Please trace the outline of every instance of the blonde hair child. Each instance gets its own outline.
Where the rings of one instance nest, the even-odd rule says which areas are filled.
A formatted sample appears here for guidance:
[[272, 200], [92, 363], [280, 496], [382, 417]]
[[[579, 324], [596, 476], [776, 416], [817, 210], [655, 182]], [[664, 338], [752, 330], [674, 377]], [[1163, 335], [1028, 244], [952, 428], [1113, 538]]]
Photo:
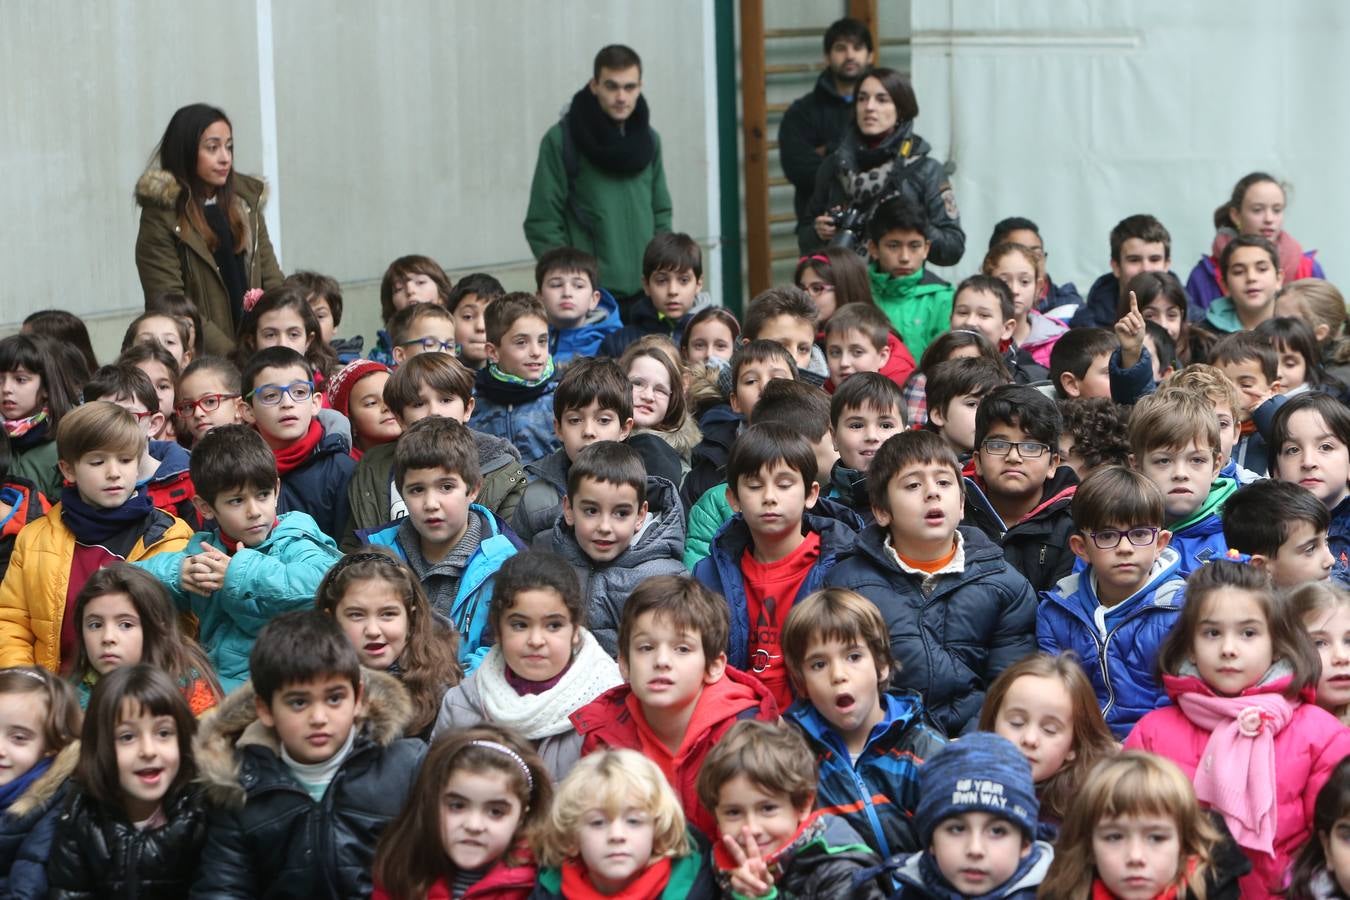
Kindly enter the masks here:
[[[603, 750], [584, 757], [558, 787], [551, 812], [533, 840], [541, 868], [535, 897], [588, 896], [597, 892], [647, 897], [670, 896], [715, 896], [712, 875], [702, 852], [698, 852], [687, 831], [681, 804], [656, 764], [634, 750]], [[628, 857], [615, 859], [608, 856], [620, 847], [628, 849]]]
[[1197, 802], [1191, 784], [1174, 763], [1149, 753], [1130, 751], [1098, 763], [1071, 802], [1057, 844], [1055, 858], [1037, 896], [1046, 900], [1076, 900], [1087, 897], [1109, 897], [1129, 900], [1167, 897], [1176, 900], [1215, 900], [1238, 897], [1237, 880], [1251, 867]]

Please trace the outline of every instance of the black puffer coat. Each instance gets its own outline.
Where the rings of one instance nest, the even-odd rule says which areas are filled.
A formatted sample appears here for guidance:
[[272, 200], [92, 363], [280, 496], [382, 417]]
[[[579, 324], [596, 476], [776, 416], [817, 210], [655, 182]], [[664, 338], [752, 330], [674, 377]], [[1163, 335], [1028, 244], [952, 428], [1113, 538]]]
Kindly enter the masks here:
[[887, 623], [892, 654], [899, 665], [895, 686], [920, 692], [933, 719], [952, 738], [975, 723], [989, 684], [1009, 665], [1036, 651], [1035, 632], [1037, 597], [1027, 580], [1005, 561], [1001, 549], [976, 528], [961, 526], [965, 561], [962, 572], [921, 577], [902, 570], [889, 550], [887, 532], [877, 524], [864, 529], [852, 553], [839, 561], [826, 578], [826, 585], [849, 588], [874, 602]]
[[1071, 467], [1061, 465], [1044, 487], [1040, 503], [1021, 521], [1009, 524], [1003, 522], [989, 500], [979, 480], [965, 478], [965, 524], [977, 527], [988, 537], [1003, 548], [1005, 557], [1014, 568], [1025, 576], [1037, 593], [1051, 589], [1063, 578], [1072, 572], [1076, 557], [1069, 547], [1069, 537], [1076, 532], [1070, 509], [1079, 482]]
[[57, 900], [92, 900], [96, 898], [125, 898], [129, 900], [180, 900], [186, 895], [198, 868], [206, 838], [206, 813], [203, 792], [195, 786], [181, 792], [165, 806], [166, 825], [139, 832], [121, 811], [109, 810], [79, 790], [73, 791], [67, 807], [60, 815], [48, 865], [49, 899]]
[[231, 693], [220, 707], [203, 721], [197, 740], [197, 760], [212, 806], [207, 843], [191, 894], [192, 898], [292, 898], [310, 900], [370, 897], [373, 889], [371, 870], [376, 842], [384, 828], [404, 806], [426, 749], [422, 741], [400, 738], [411, 716], [411, 702], [401, 684], [385, 673], [365, 670], [365, 714], [357, 719], [357, 740], [320, 801], [314, 801], [281, 760], [277, 733], [257, 720], [251, 682]]
[[37, 778], [0, 816], [0, 900], [44, 900], [47, 896], [47, 881], [46, 868], [56, 827], [68, 789], [68, 780], [78, 761], [79, 745], [78, 740], [61, 751], [46, 772]]

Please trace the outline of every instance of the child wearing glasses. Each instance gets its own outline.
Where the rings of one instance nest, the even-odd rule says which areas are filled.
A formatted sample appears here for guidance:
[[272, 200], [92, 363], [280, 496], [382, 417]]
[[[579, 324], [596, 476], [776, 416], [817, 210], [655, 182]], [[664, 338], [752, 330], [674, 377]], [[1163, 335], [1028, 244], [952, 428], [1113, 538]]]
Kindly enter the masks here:
[[191, 449], [213, 428], [227, 424], [241, 423], [240, 370], [227, 358], [215, 356], [195, 357], [183, 371], [176, 386], [174, 411], [177, 420], [175, 431], [179, 440]]
[[876, 522], [862, 531], [850, 554], [839, 561], [825, 578], [826, 587], [845, 587], [864, 596], [878, 608], [886, 622], [891, 651], [898, 669], [892, 686], [920, 692], [934, 721], [951, 737], [975, 728], [987, 687], [1005, 668], [1034, 651], [1036, 596], [1029, 583], [978, 528], [960, 526], [964, 502], [960, 463], [946, 442], [935, 432], [910, 430], [894, 434], [877, 451], [868, 473], [868, 490]]
[[244, 425], [224, 425], [210, 432], [192, 453], [190, 472], [198, 491], [193, 502], [209, 527], [194, 534], [184, 549], [156, 556], [138, 564], [164, 585], [178, 609], [194, 616], [199, 625], [198, 638], [227, 693], [249, 678], [249, 655], [260, 628], [277, 614], [310, 607], [321, 580], [342, 555], [333, 540], [321, 532], [311, 516], [298, 510], [279, 514], [277, 461], [263, 438]]
[[987, 392], [976, 409], [974, 437], [974, 476], [965, 479], [966, 509], [964, 524], [975, 526], [999, 546], [1012, 566], [1023, 574], [1037, 592], [1051, 588], [1073, 568], [1074, 556], [1068, 546], [1068, 537], [1075, 529], [1069, 506], [1078, 485], [1073, 468], [1062, 464], [1057, 443], [1064, 426], [1056, 402], [1034, 388], [1022, 385], [1004, 385]]
[[1080, 486], [1071, 504], [1075, 532], [1068, 538], [1068, 545], [1085, 567], [1043, 593], [1037, 616], [1037, 639], [1041, 650], [1051, 653], [1075, 652], [1092, 684], [1107, 724], [1118, 739], [1123, 738], [1143, 715], [1168, 701], [1155, 673], [1158, 648], [1181, 614], [1185, 584], [1180, 575], [1180, 555], [1168, 546], [1172, 534], [1164, 528], [1164, 496], [1156, 484], [1140, 472], [1114, 465], [1094, 471]]
[[1180, 558], [1180, 576], [1185, 577], [1208, 562], [1229, 552], [1221, 520], [1225, 503], [1237, 491], [1237, 480], [1219, 474], [1223, 463], [1218, 416], [1212, 403], [1200, 394], [1187, 389], [1165, 388], [1138, 401], [1129, 419], [1128, 436], [1135, 467], [1158, 487], [1164, 496], [1165, 525], [1172, 532], [1171, 545]]
[[325, 428], [318, 417], [321, 397], [315, 386], [315, 374], [306, 358], [288, 347], [270, 347], [255, 354], [241, 376], [244, 421], [256, 429], [273, 452], [280, 477], [279, 512], [298, 510], [311, 515], [324, 535], [338, 537], [348, 517], [347, 486], [355, 467], [347, 437]]
[[389, 320], [388, 328], [393, 344], [392, 356], [394, 365], [400, 365], [413, 356], [429, 352], [455, 353], [455, 318], [445, 307], [434, 303], [420, 303], [408, 306], [399, 311]]

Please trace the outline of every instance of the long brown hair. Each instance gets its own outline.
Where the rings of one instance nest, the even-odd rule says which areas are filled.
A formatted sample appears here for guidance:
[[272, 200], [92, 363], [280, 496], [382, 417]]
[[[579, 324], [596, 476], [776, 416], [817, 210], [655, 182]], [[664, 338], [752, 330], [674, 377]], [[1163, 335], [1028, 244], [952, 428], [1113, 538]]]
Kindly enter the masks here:
[[794, 284], [801, 287], [802, 276], [807, 268], [812, 269], [820, 279], [833, 287], [836, 300], [836, 310], [847, 304], [858, 302], [875, 305], [866, 265], [858, 254], [849, 249], [835, 246], [827, 246], [799, 259], [794, 275]]
[[1094, 690], [1078, 659], [1068, 652], [1055, 655], [1040, 653], [1021, 660], [1003, 671], [989, 687], [980, 713], [978, 726], [981, 731], [993, 732], [999, 709], [1015, 681], [1024, 675], [1060, 680], [1068, 694], [1073, 708], [1071, 719], [1074, 759], [1036, 787], [1042, 817], [1057, 821], [1063, 818], [1071, 800], [1095, 765], [1116, 752], [1117, 744], [1102, 716]]
[[225, 696], [213, 668], [199, 644], [181, 631], [177, 611], [163, 584], [144, 570], [125, 562], [118, 562], [98, 570], [87, 580], [75, 599], [75, 623], [80, 636], [72, 678], [77, 683], [93, 671], [83, 637], [83, 618], [86, 607], [93, 599], [114, 594], [126, 594], [139, 619], [143, 636], [140, 662], [162, 671], [175, 681], [185, 696], [192, 692], [194, 681], [204, 680], [217, 702]]
[[309, 305], [307, 293], [297, 285], [284, 283], [263, 293], [253, 306], [243, 312], [236, 337], [237, 346], [234, 361], [241, 370], [246, 368], [250, 360], [257, 351], [257, 330], [262, 315], [284, 309], [291, 309], [300, 317], [306, 331], [306, 348], [303, 355], [314, 370], [325, 378], [333, 374], [337, 366], [337, 355], [329, 345], [322, 340], [318, 321]]
[[676, 431], [683, 426], [686, 415], [686, 406], [685, 387], [677, 348], [665, 338], [664, 343], [670, 345], [669, 350], [662, 344], [653, 341], [646, 344], [637, 341], [625, 351], [620, 360], [620, 364], [626, 377], [633, 362], [639, 358], [650, 358], [660, 363], [667, 373], [670, 383], [670, 396], [666, 414], [660, 422], [651, 426], [652, 430], [667, 432]]
[[[1093, 833], [1101, 820], [1153, 814], [1174, 821], [1180, 844], [1178, 863], [1178, 898], [1185, 900], [1206, 900], [1206, 880], [1214, 866], [1214, 850], [1222, 839], [1219, 831], [1197, 802], [1192, 784], [1171, 760], [1142, 751], [1127, 751], [1098, 763], [1078, 790], [1069, 807], [1060, 832], [1053, 861], [1037, 895], [1042, 900], [1077, 900], [1091, 895], [1095, 871], [1093, 856]], [[1192, 860], [1195, 867], [1186, 870]]]
[[367, 547], [344, 557], [325, 575], [316, 592], [316, 608], [336, 618], [338, 606], [356, 582], [372, 580], [387, 583], [402, 600], [408, 620], [407, 644], [398, 662], [401, 670], [400, 678], [412, 699], [413, 715], [405, 732], [419, 735], [435, 721], [445, 690], [461, 682], [462, 670], [458, 661], [459, 634], [440, 623], [433, 615], [425, 592], [412, 570], [384, 549]]
[[519, 799], [523, 813], [514, 840], [504, 859], [509, 866], [528, 863], [528, 839], [549, 815], [553, 792], [550, 775], [530, 743], [509, 729], [492, 725], [483, 725], [445, 736], [433, 743], [423, 762], [405, 807], [380, 837], [373, 866], [373, 878], [393, 900], [425, 900], [431, 885], [455, 871], [442, 842], [441, 812], [446, 786], [456, 771], [505, 773], [511, 791]]
[[[197, 103], [179, 108], [171, 118], [156, 149], [160, 167], [173, 176], [180, 188], [176, 203], [179, 219], [200, 235], [213, 253], [219, 241], [205, 218], [204, 203], [210, 191], [196, 172], [201, 135], [212, 125], [222, 121], [233, 131], [232, 124], [222, 109], [202, 103]], [[234, 169], [232, 160], [230, 177], [215, 192], [216, 203], [226, 214], [236, 254], [244, 250], [247, 230], [243, 216], [234, 202]]]

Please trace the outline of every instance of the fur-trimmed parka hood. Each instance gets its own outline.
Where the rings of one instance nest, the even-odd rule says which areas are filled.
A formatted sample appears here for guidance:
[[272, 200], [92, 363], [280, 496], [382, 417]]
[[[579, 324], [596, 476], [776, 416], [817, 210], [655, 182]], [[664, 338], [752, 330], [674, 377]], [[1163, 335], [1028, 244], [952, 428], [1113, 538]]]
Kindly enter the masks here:
[[33, 782], [25, 792], [8, 807], [7, 814], [15, 818], [23, 818], [46, 804], [63, 788], [77, 768], [81, 742], [77, 739], [69, 744], [59, 752], [46, 772]]
[[679, 428], [672, 431], [661, 431], [644, 428], [635, 429], [633, 434], [654, 434], [670, 445], [685, 465], [689, 464], [693, 450], [704, 438], [697, 422], [692, 415], [687, 412]]
[[[138, 178], [134, 192], [138, 204], [143, 207], [154, 207], [174, 211], [182, 189], [175, 177], [168, 171], [156, 165], [152, 165]], [[245, 201], [247, 207], [258, 209], [266, 199], [268, 185], [261, 179], [234, 171], [234, 189], [237, 196]]]
[[[241, 777], [240, 757], [235, 750], [254, 745], [264, 747], [280, 757], [281, 745], [275, 730], [263, 724], [257, 717], [254, 689], [250, 680], [228, 695], [221, 704], [202, 718], [194, 744], [199, 780], [206, 788], [208, 799], [218, 805], [236, 808], [242, 806], [246, 793]], [[358, 745], [362, 740], [385, 748], [401, 737], [412, 717], [412, 703], [406, 690], [396, 678], [386, 673], [363, 668], [364, 697], [354, 725], [358, 729]]]

